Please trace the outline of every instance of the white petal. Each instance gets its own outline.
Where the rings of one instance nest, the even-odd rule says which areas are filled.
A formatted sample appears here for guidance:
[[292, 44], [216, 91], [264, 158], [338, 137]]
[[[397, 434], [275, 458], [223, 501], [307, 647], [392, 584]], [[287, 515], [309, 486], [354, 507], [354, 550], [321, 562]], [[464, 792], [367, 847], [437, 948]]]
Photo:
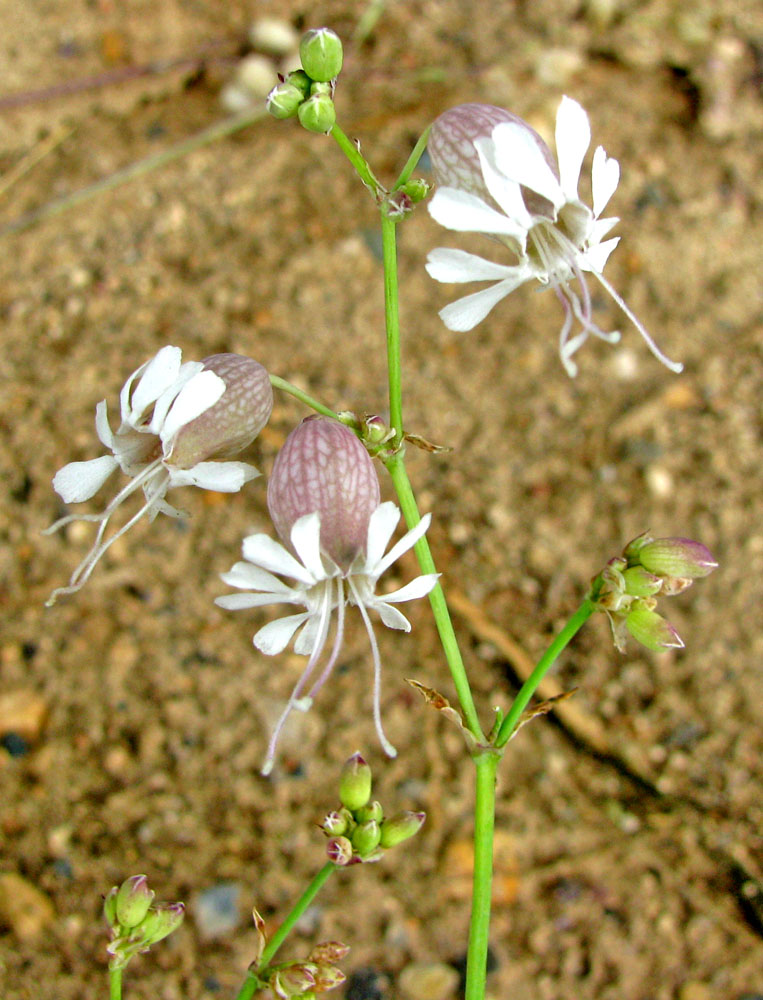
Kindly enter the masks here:
[[506, 122], [498, 125], [493, 129], [492, 140], [495, 146], [495, 158], [500, 170], [508, 179], [526, 187], [550, 201], [557, 209], [563, 204], [565, 199], [559, 183], [542, 152], [535, 137], [525, 126], [512, 122]]
[[155, 403], [148, 429], [152, 433], [159, 435], [162, 428], [169, 409], [183, 388], [196, 375], [203, 371], [205, 366], [200, 362], [185, 362], [180, 368], [176, 379], [168, 385], [158, 398]]
[[594, 215], [597, 219], [606, 206], [618, 185], [620, 177], [620, 171], [619, 162], [612, 158], [608, 158], [603, 147], [599, 146], [595, 150], [592, 167], [592, 189]]
[[226, 385], [223, 379], [213, 372], [206, 370], [195, 375], [181, 390], [176, 397], [160, 429], [152, 428], [155, 433], [159, 433], [165, 448], [181, 428], [202, 414], [218, 401], [225, 391]]
[[259, 650], [267, 655], [276, 655], [285, 649], [298, 627], [310, 617], [309, 612], [285, 617], [267, 624], [256, 633], [253, 639], [254, 644]]
[[459, 299], [442, 309], [439, 314], [448, 329], [459, 332], [471, 330], [489, 313], [496, 304], [523, 283], [533, 277], [530, 267], [520, 266], [515, 269], [514, 276], [497, 283], [491, 287]]
[[557, 111], [556, 122], [556, 146], [561, 188], [567, 200], [577, 200], [577, 191], [582, 163], [591, 141], [590, 125], [587, 114], [581, 106], [571, 98], [564, 96]]
[[456, 249], [437, 248], [429, 252], [426, 263], [426, 270], [433, 279], [447, 283], [461, 283], [485, 280], [499, 280], [511, 276], [516, 268], [489, 261], [477, 255]]
[[616, 237], [592, 247], [586, 252], [579, 257], [579, 263], [583, 270], [600, 273], [603, 271], [608, 258], [619, 242], [620, 237]]
[[215, 599], [216, 604], [228, 610], [238, 610], [277, 604], [299, 604], [304, 603], [295, 596], [293, 600], [289, 596], [265, 593], [237, 593], [228, 595], [223, 595]]
[[244, 558], [250, 562], [265, 569], [297, 580], [309, 586], [315, 584], [316, 580], [311, 573], [296, 560], [281, 544], [264, 534], [256, 534], [244, 538], [242, 549]]
[[91, 498], [101, 487], [118, 466], [116, 459], [110, 455], [86, 461], [69, 463], [56, 473], [53, 480], [53, 486], [56, 491], [66, 503], [77, 503]]
[[[120, 397], [122, 421], [135, 426], [149, 405], [155, 402], [159, 397], [175, 380], [180, 368], [182, 352], [179, 347], [167, 346], [159, 351], [155, 357], [135, 371], [125, 383]], [[140, 374], [141, 378], [131, 396], [132, 381]]]
[[397, 609], [380, 600], [377, 602], [372, 602], [369, 606], [374, 608], [378, 613], [383, 623], [388, 627], [409, 632], [411, 631], [411, 625], [407, 618]]
[[[299, 655], [311, 656], [315, 652], [321, 626], [321, 616], [320, 611], [313, 611], [301, 632], [297, 637], [294, 644], [294, 651]], [[324, 642], [326, 637], [324, 632]]]
[[97, 404], [96, 409], [95, 425], [98, 437], [102, 444], [110, 450], [113, 450], [113, 433], [108, 420], [107, 404], [104, 399]]
[[497, 151], [493, 139], [477, 139], [474, 144], [480, 160], [484, 180], [489, 192], [505, 213], [517, 226], [517, 238], [524, 250], [526, 241], [526, 233], [532, 225], [532, 217], [525, 205], [519, 184], [515, 181], [508, 178], [496, 160]]
[[327, 577], [320, 551], [320, 517], [318, 512], [302, 516], [294, 522], [290, 535], [291, 541], [295, 551], [308, 571], [315, 580]]
[[477, 232], [515, 237], [520, 230], [517, 223], [488, 205], [476, 196], [458, 189], [444, 187], [436, 190], [434, 195], [428, 203], [428, 210], [434, 220], [445, 227], [455, 231]]
[[381, 560], [388, 544], [400, 519], [400, 511], [393, 502], [386, 502], [379, 505], [370, 517], [367, 537], [365, 566], [372, 574], [376, 566]]
[[277, 593], [286, 594], [303, 594], [304, 592], [291, 587], [272, 574], [247, 562], [236, 562], [230, 570], [221, 575], [221, 579], [230, 586], [246, 590], [262, 591], [272, 595]]
[[388, 594], [381, 595], [380, 599], [387, 603], [400, 603], [420, 598], [429, 594], [436, 584], [439, 578], [439, 573], [422, 575], [416, 578], [404, 586]]
[[393, 547], [381, 561], [369, 571], [374, 575], [378, 577], [406, 551], [410, 549], [425, 533], [431, 522], [431, 514], [426, 514], [421, 519], [417, 525], [406, 533]]
[[605, 235], [620, 221], [618, 217], [609, 217], [604, 219], [597, 219], [591, 224], [587, 240], [590, 246], [600, 243]]
[[252, 466], [241, 462], [200, 462], [188, 470], [173, 469], [168, 463], [171, 487], [190, 485], [209, 490], [226, 493], [238, 492], [244, 484], [261, 474]]

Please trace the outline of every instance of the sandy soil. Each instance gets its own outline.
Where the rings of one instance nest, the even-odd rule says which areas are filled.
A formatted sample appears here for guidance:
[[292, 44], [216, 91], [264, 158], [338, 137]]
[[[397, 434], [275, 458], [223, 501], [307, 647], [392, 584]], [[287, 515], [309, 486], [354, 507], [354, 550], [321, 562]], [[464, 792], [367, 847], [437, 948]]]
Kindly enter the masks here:
[[[554, 347], [561, 316], [553, 295], [520, 289], [470, 335], [448, 333], [436, 313], [454, 295], [423, 272], [428, 248], [459, 245], [421, 210], [400, 229], [406, 420], [410, 430], [454, 448], [444, 456], [411, 453], [410, 472], [424, 510], [433, 510], [431, 541], [449, 591], [481, 714], [508, 700], [524, 668], [577, 605], [593, 572], [641, 530], [700, 537], [722, 562], [719, 572], [673, 601], [668, 613], [687, 643], [678, 655], [613, 650], [604, 620], [588, 625], [555, 673], [576, 711], [533, 723], [511, 744], [500, 772], [491, 996], [516, 1000], [739, 1000], [763, 993], [761, 584], [760, 111], [761, 14], [756, 4], [610, 0], [485, 4], [439, 1], [388, 5], [364, 45], [351, 44], [336, 103], [346, 132], [360, 139], [379, 176], [391, 181], [426, 124], [447, 107], [472, 99], [508, 106], [548, 136], [561, 93], [576, 97], [590, 113], [595, 139], [622, 162], [622, 181], [613, 203], [623, 238], [607, 273], [668, 354], [686, 363], [679, 378], [660, 367], [627, 324], [621, 346], [586, 345], [576, 381], [565, 375]], [[274, 927], [324, 858], [316, 822], [332, 804], [341, 761], [361, 747], [376, 770], [378, 795], [391, 808], [423, 808], [429, 821], [414, 845], [379, 865], [355, 867], [333, 879], [285, 954], [300, 957], [317, 939], [340, 938], [352, 945], [346, 971], [377, 970], [377, 993], [353, 983], [351, 1000], [398, 997], [406, 965], [462, 958], [467, 927], [471, 768], [458, 736], [403, 683], [409, 675], [455, 698], [425, 601], [411, 609], [412, 635], [383, 635], [385, 724], [400, 756], [390, 763], [379, 753], [370, 719], [370, 673], [365, 636], [353, 626], [337, 675], [312, 713], [290, 732], [271, 780], [257, 774], [269, 727], [303, 661], [289, 654], [270, 660], [255, 653], [249, 639], [268, 612], [226, 613], [212, 603], [246, 532], [269, 529], [261, 482], [227, 498], [187, 490], [176, 497], [193, 517], [139, 526], [112, 549], [81, 594], [46, 611], [42, 603], [87, 551], [90, 526], [43, 538], [41, 530], [63, 512], [49, 482], [61, 464], [98, 455], [92, 417], [98, 399], [114, 400], [129, 371], [169, 342], [193, 359], [224, 350], [246, 353], [340, 409], [384, 411], [383, 299], [374, 206], [330, 142], [267, 120], [54, 218], [3, 237], [0, 278], [3, 341], [0, 465], [3, 474], [0, 813], [0, 894], [21, 884], [31, 897], [27, 922], [7, 903], [0, 933], [0, 996], [41, 1000], [104, 996], [106, 955], [99, 896], [122, 877], [144, 870], [162, 898], [188, 900], [190, 916], [177, 936], [130, 968], [128, 996], [170, 1000], [233, 995], [253, 954], [252, 905]], [[81, 1], [25, 7], [5, 0], [0, 56], [5, 94], [55, 86], [131, 66], [191, 57], [216, 42], [202, 73], [189, 64], [92, 89], [0, 108], [0, 172], [28, 169], [0, 192], [1, 225], [203, 129], [221, 117], [219, 89], [235, 67], [253, 10], [243, 3]], [[365, 4], [257, 4], [299, 27], [328, 23], [350, 40]], [[240, 887], [239, 927], [207, 936], [196, 901], [206, 889], [229, 881]], [[267, 474], [280, 443], [305, 410], [284, 396], [250, 456]], [[602, 325], [620, 323], [613, 305], [596, 297]], [[400, 582], [416, 572], [408, 558], [396, 573]]]

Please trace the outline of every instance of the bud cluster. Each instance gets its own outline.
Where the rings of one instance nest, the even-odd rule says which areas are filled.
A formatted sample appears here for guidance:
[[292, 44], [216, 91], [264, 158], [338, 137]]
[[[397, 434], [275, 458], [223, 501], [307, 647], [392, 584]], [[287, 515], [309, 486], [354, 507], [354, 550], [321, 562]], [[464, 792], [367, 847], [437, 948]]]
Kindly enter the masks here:
[[297, 116], [302, 126], [309, 131], [326, 134], [330, 132], [336, 121], [336, 114], [333, 102], [333, 95], [336, 79], [342, 67], [343, 53], [341, 39], [329, 28], [320, 28], [308, 31], [302, 38], [299, 49], [301, 68], [281, 78], [279, 84], [271, 90], [266, 101], [267, 110], [274, 118], [283, 119]]
[[114, 886], [104, 898], [104, 916], [111, 930], [112, 939], [107, 948], [110, 957], [109, 966], [112, 970], [124, 968], [135, 954], [148, 951], [153, 945], [176, 930], [183, 921], [185, 910], [184, 904], [180, 902], [171, 904], [154, 902], [155, 893], [148, 888], [146, 875], [136, 875], [130, 877], [119, 886]]
[[269, 979], [269, 984], [274, 996], [282, 1000], [291, 1000], [298, 997], [302, 1000], [311, 1000], [318, 995], [329, 991], [341, 985], [346, 979], [345, 974], [334, 963], [344, 958], [349, 951], [349, 947], [339, 942], [324, 942], [317, 945], [311, 952], [306, 961], [286, 964], [273, 967]]
[[718, 564], [705, 546], [696, 541], [683, 538], [653, 539], [647, 532], [629, 542], [621, 555], [610, 560], [602, 571], [593, 581], [590, 598], [609, 618], [616, 647], [623, 652], [627, 633], [647, 648], [656, 651], [672, 648], [682, 648], [684, 644], [674, 627], [655, 610], [658, 595], [673, 596], [685, 590], [697, 579], [708, 575]]
[[327, 853], [330, 861], [338, 866], [345, 866], [349, 864], [378, 861], [386, 850], [412, 837], [419, 831], [425, 819], [424, 812], [402, 811], [386, 819], [381, 803], [371, 799], [372, 785], [372, 773], [370, 767], [360, 753], [355, 753], [345, 764], [341, 774], [339, 788], [340, 808], [331, 812], [324, 818], [321, 828], [329, 839]]

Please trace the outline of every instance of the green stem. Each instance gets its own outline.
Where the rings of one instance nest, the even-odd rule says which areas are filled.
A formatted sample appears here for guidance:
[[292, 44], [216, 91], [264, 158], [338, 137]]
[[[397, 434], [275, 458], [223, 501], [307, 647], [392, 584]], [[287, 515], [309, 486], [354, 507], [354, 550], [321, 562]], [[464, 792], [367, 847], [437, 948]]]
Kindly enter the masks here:
[[337, 413], [314, 398], [307, 393], [280, 377], [272, 374], [269, 377], [272, 386], [285, 392], [291, 395], [305, 404], [317, 412], [326, 416], [339, 420], [340, 418]]
[[258, 972], [265, 970], [291, 931], [313, 901], [336, 867], [332, 862], [327, 862], [314, 877], [310, 884], [294, 906], [289, 914], [268, 943], [258, 961], [256, 970], [250, 970], [235, 1000], [250, 1000], [256, 991], [262, 987], [262, 979]]
[[487, 969], [491, 900], [496, 773], [500, 755], [488, 752], [475, 758], [476, 770], [476, 788], [474, 818], [474, 859], [472, 909], [470, 921], [465, 994], [465, 1000], [484, 1000]]
[[587, 598], [565, 625], [561, 632], [554, 639], [528, 678], [522, 686], [500, 727], [495, 742], [496, 748], [502, 748], [509, 740], [529, 702], [543, 678], [560, 654], [583, 625], [596, 610], [596, 605]]
[[[429, 597], [439, 635], [467, 726], [478, 742], [484, 742], [485, 737], [482, 731], [462, 658], [442, 587], [438, 582]], [[393, 481], [408, 528], [412, 529], [421, 519], [402, 455], [397, 453], [384, 461]], [[437, 572], [428, 542], [424, 535], [414, 547], [422, 573], [427, 574]]]
[[386, 214], [382, 207], [381, 220], [383, 253], [385, 308], [389, 391], [390, 425], [395, 432], [394, 444], [399, 445], [403, 437], [400, 330], [398, 303], [398, 286], [396, 240], [396, 222]]
[[355, 144], [345, 134], [336, 123], [330, 133], [354, 168], [363, 182], [373, 194], [376, 200], [380, 201], [386, 193], [384, 188], [375, 177], [369, 165]]
[[121, 1000], [122, 996], [122, 978], [123, 968], [109, 968], [109, 1000]]
[[403, 186], [410, 178], [426, 148], [432, 125], [429, 125], [425, 130], [417, 142], [406, 164], [392, 189], [394, 191]]

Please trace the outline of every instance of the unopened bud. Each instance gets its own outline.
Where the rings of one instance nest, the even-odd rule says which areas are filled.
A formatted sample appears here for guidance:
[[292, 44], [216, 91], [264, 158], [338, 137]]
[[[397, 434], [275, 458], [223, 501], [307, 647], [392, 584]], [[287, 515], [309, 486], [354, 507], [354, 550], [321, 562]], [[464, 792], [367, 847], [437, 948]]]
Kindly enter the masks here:
[[182, 924], [185, 913], [185, 905], [181, 902], [171, 904], [159, 903], [147, 913], [140, 927], [144, 947], [148, 948], [172, 933]]
[[341, 866], [347, 865], [352, 860], [353, 854], [353, 848], [351, 842], [345, 836], [340, 836], [331, 839], [327, 845], [327, 855], [329, 859], [334, 865]]
[[650, 650], [659, 652], [669, 648], [682, 648], [684, 644], [674, 627], [651, 607], [648, 601], [641, 599], [636, 599], [625, 619], [625, 627], [634, 639]]
[[355, 811], [354, 816], [356, 822], [361, 824], [371, 821], [379, 823], [383, 820], [384, 816], [383, 808], [381, 804], [378, 800], [374, 800], [361, 808]]
[[322, 134], [330, 133], [336, 122], [336, 111], [331, 97], [323, 92], [312, 95], [298, 106], [298, 115], [300, 123], [306, 130]]
[[403, 811], [385, 820], [381, 825], [380, 847], [385, 848], [391, 848], [417, 834], [425, 820], [426, 814], [422, 812]]
[[284, 1000], [291, 1000], [291, 998], [303, 996], [315, 987], [315, 974], [318, 970], [316, 965], [309, 963], [295, 963], [276, 970], [269, 983], [276, 995]]
[[343, 835], [350, 829], [354, 822], [353, 818], [347, 809], [331, 811], [323, 820], [321, 827], [325, 834], [332, 836], [339, 836]]
[[365, 823], [359, 824], [351, 834], [350, 839], [355, 852], [362, 858], [363, 858], [373, 853], [379, 845], [381, 838], [381, 831], [379, 823], [375, 819]]
[[116, 919], [121, 926], [128, 929], [136, 927], [141, 924], [148, 912], [155, 895], [148, 887], [146, 875], [135, 875], [124, 881], [117, 891], [115, 898], [115, 911]]
[[336, 988], [346, 981], [346, 976], [342, 970], [335, 966], [331, 965], [320, 965], [315, 975], [315, 990], [316, 994], [324, 993]]
[[370, 801], [372, 786], [372, 770], [360, 753], [355, 753], [345, 764], [341, 773], [339, 787], [339, 797], [342, 805], [352, 813], [366, 805]]
[[663, 538], [647, 542], [638, 550], [638, 561], [648, 571], [666, 577], [696, 579], [709, 575], [718, 565], [709, 550], [700, 542], [684, 538]]
[[273, 395], [268, 373], [262, 365], [252, 359], [237, 354], [226, 353], [210, 356], [203, 360], [204, 370], [213, 371], [225, 384], [225, 390], [217, 402], [182, 427], [175, 437], [170, 455], [165, 460], [177, 469], [188, 469], [211, 458], [227, 458], [237, 454], [249, 445], [266, 424], [272, 411]]
[[294, 84], [285, 81], [273, 87], [266, 97], [266, 108], [269, 114], [276, 119], [282, 120], [297, 116], [299, 107], [305, 99], [305, 95]]
[[663, 582], [661, 578], [651, 573], [642, 566], [634, 566], [625, 570], [622, 575], [626, 594], [635, 597], [647, 597], [655, 595], [660, 591]]
[[108, 925], [113, 928], [118, 927], [118, 921], [116, 911], [116, 898], [120, 887], [114, 886], [109, 891], [104, 898], [103, 911], [104, 917]]
[[301, 39], [299, 49], [301, 63], [304, 70], [313, 81], [328, 82], [335, 78], [341, 70], [343, 59], [343, 50], [341, 40], [335, 32], [327, 28], [309, 30]]
[[343, 960], [350, 951], [350, 947], [342, 942], [332, 941], [321, 942], [312, 949], [309, 956], [309, 960], [319, 965], [330, 965]]

